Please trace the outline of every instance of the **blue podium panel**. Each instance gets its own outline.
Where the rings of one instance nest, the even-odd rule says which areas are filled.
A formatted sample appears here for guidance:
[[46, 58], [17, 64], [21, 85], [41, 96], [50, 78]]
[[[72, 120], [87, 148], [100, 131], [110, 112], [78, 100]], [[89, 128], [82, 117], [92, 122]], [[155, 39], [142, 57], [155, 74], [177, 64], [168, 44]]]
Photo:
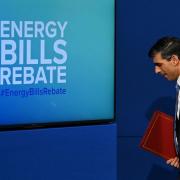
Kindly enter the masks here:
[[116, 130], [116, 125], [112, 124], [113, 125], [104, 125], [83, 127], [63, 128], [27, 131], [6, 132], [0, 133], [0, 173], [0, 179], [5, 180], [54, 180], [58, 179], [67, 180], [116, 180], [117, 176], [117, 172], [116, 168], [117, 162], [116, 151], [117, 153]]

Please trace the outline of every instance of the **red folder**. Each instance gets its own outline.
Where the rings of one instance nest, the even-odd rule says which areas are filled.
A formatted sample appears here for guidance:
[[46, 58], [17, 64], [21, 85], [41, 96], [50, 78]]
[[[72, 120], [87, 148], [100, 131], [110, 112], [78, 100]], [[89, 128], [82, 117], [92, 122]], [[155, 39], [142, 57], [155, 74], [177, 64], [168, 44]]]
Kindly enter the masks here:
[[173, 121], [173, 117], [166, 114], [162, 112], [156, 111], [153, 115], [142, 139], [140, 145], [140, 147], [157, 155], [160, 156], [166, 160], [173, 158], [177, 156], [175, 147], [174, 142], [174, 138]]

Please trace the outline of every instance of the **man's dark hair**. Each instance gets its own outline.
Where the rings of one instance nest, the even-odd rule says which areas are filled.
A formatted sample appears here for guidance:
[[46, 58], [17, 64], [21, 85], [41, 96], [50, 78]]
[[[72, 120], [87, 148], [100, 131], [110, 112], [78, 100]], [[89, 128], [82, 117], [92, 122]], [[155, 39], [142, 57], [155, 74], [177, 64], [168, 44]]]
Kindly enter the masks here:
[[162, 58], [165, 59], [170, 60], [170, 59], [173, 54], [177, 55], [180, 60], [180, 39], [176, 37], [164, 37], [160, 39], [151, 47], [151, 49], [149, 51], [148, 55], [151, 59], [152, 58], [158, 53], [161, 53]]

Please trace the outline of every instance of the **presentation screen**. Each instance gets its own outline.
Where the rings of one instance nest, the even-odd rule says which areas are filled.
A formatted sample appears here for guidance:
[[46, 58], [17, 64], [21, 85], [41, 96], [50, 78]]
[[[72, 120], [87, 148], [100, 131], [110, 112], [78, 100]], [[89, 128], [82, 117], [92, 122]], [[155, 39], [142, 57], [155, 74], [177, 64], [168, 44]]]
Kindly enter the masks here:
[[31, 128], [47, 126], [66, 125], [70, 125], [88, 123], [108, 122], [114, 120], [114, 15], [115, 7], [114, 0], [30, 0], [26, 1], [22, 0], [7, 0], [1, 2], [0, 11], [0, 77], [0, 129], [23, 128]]

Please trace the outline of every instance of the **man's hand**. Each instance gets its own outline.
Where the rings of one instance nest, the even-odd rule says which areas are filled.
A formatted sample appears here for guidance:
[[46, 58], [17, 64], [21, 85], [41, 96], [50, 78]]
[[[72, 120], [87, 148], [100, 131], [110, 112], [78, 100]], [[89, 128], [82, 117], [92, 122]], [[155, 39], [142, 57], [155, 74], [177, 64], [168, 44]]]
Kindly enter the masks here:
[[177, 157], [173, 158], [172, 158], [166, 161], [166, 163], [177, 168], [179, 168], [179, 158]]

